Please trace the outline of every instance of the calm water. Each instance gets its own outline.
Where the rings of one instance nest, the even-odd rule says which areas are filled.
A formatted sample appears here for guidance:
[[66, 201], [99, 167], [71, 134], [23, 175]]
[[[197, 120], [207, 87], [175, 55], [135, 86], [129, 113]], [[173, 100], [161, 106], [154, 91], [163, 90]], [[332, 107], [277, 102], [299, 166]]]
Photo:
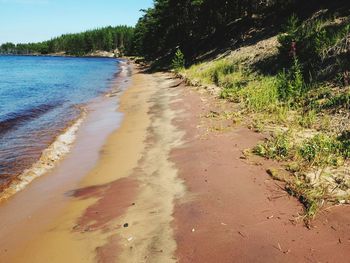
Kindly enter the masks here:
[[15, 177], [39, 158], [43, 150], [74, 120], [80, 115], [82, 106], [107, 91], [114, 76], [118, 71], [118, 59], [92, 58], [33, 57], [0, 56], [0, 189], [7, 184]]

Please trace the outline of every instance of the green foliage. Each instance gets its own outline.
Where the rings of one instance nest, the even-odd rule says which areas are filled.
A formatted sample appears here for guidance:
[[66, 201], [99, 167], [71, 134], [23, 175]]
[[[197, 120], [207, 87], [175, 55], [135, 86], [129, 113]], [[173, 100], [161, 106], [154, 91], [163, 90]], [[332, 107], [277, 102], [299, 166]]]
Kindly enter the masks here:
[[280, 100], [290, 103], [294, 102], [299, 100], [304, 93], [305, 93], [307, 89], [304, 80], [302, 72], [301, 66], [297, 58], [294, 58], [294, 63], [289, 71], [284, 70], [278, 74], [277, 79], [277, 88]]
[[342, 93], [338, 95], [336, 95], [328, 99], [326, 103], [322, 106], [325, 108], [341, 108], [350, 109], [350, 92], [345, 92], [347, 93]]
[[319, 134], [304, 141], [298, 148], [298, 153], [304, 163], [308, 166], [315, 166], [319, 167], [332, 166], [336, 166], [342, 161], [341, 146], [340, 142], [335, 138], [331, 137], [324, 134]]
[[185, 66], [185, 59], [184, 55], [180, 49], [177, 49], [177, 50], [174, 57], [172, 61], [172, 68], [177, 72], [184, 68]]
[[148, 60], [153, 60], [173, 53], [177, 46], [181, 48], [187, 59], [195, 57], [197, 52], [202, 50], [208, 46], [209, 42], [218, 44], [221, 40], [226, 41], [233, 39], [239, 39], [247, 29], [247, 25], [254, 24], [253, 14], [262, 17], [266, 17], [283, 12], [290, 12], [288, 7], [295, 5], [297, 1], [293, 0], [284, 1], [280, 0], [263, 1], [253, 0], [249, 1], [245, 0], [169, 0], [154, 0], [154, 7], [144, 10], [144, 14], [139, 20], [135, 29], [135, 40], [134, 45], [138, 55], [145, 56]]
[[280, 160], [286, 160], [291, 158], [292, 154], [293, 147], [291, 133], [289, 132], [281, 132], [283, 133], [278, 133], [276, 134], [271, 138], [265, 142], [257, 145], [254, 149], [254, 153], [263, 157]]
[[302, 167], [317, 167], [338, 166], [342, 164], [344, 160], [350, 157], [349, 150], [350, 139], [347, 137], [338, 138], [320, 133], [308, 139], [301, 140], [297, 144], [290, 131], [286, 132], [274, 134], [270, 139], [269, 138], [266, 142], [258, 144], [254, 149], [255, 154], [271, 159], [282, 160], [293, 160], [298, 162]]
[[[280, 60], [288, 67], [296, 66], [292, 59], [297, 58], [305, 73], [308, 73], [304, 77], [308, 77], [307, 81], [313, 82], [312, 81], [326, 77], [323, 68], [324, 55], [327, 50], [335, 45], [350, 33], [350, 25], [346, 23], [337, 25], [331, 22], [333, 18], [325, 19], [317, 18], [308, 20], [305, 22], [301, 22], [294, 14], [288, 21], [284, 33], [278, 36], [278, 40], [280, 44], [279, 50], [280, 56]], [[344, 65], [346, 64], [344, 58], [337, 57], [337, 64]], [[344, 70], [343, 66], [338, 66], [339, 70]], [[333, 78], [335, 78], [337, 74], [333, 74]]]
[[12, 43], [8, 42], [3, 44], [0, 46], [0, 53], [10, 54], [14, 52], [16, 49], [16, 45]]
[[344, 131], [341, 136], [340, 136], [337, 138], [340, 143], [340, 150], [345, 159], [350, 159], [350, 131]]
[[116, 27], [108, 27], [97, 29], [75, 34], [66, 34], [56, 38], [51, 39], [51, 40], [38, 43], [18, 44], [16, 45], [8, 43], [0, 46], [0, 53], [15, 54], [31, 54], [36, 53], [43, 54], [63, 52], [70, 55], [84, 55], [90, 52], [99, 50], [102, 51], [112, 51], [117, 48], [121, 51], [128, 54], [132, 53], [132, 44], [134, 28], [126, 26], [118, 26]]
[[314, 124], [315, 124], [317, 120], [317, 116], [315, 111], [314, 110], [310, 110], [310, 111], [305, 112], [300, 115], [298, 119], [299, 125], [304, 128], [312, 128]]
[[274, 78], [265, 77], [260, 79], [259, 78], [255, 80], [250, 82], [247, 86], [239, 91], [239, 95], [244, 102], [245, 106], [249, 111], [254, 112], [266, 112], [264, 111], [271, 112], [276, 111], [279, 105], [278, 100], [278, 96], [275, 82]]
[[291, 195], [296, 197], [304, 205], [305, 211], [304, 221], [308, 226], [312, 219], [314, 219], [317, 213], [321, 208], [327, 198], [328, 192], [327, 187], [318, 186], [314, 186], [309, 184], [303, 180], [296, 177], [291, 180], [287, 181], [286, 188], [287, 192]]

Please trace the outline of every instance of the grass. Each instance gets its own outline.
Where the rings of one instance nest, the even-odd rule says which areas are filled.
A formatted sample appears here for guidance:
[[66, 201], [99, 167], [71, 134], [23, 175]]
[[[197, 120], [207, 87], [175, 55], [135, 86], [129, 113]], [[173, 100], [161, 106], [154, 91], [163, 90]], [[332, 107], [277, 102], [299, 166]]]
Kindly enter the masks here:
[[290, 130], [289, 131], [275, 133], [272, 137], [264, 142], [257, 145], [253, 150], [254, 153], [265, 158], [283, 161], [290, 161], [297, 162], [301, 168], [297, 169], [305, 171], [310, 168], [315, 167], [322, 168], [332, 166], [337, 167], [344, 164], [344, 160], [349, 158], [349, 151], [350, 139], [342, 139], [348, 137], [335, 137], [320, 133], [315, 135], [310, 138], [296, 140], [296, 135]]
[[[290, 173], [289, 177], [283, 176], [277, 171], [271, 170], [267, 171], [273, 179], [285, 182], [287, 192], [299, 199], [305, 208], [305, 217], [307, 221], [311, 220], [325, 203], [336, 199], [327, 180], [316, 184], [305, 175], [311, 171], [320, 170], [323, 178], [328, 176], [324, 171], [330, 167], [336, 168], [341, 166], [350, 159], [350, 131], [340, 130], [344, 133], [340, 136], [335, 131], [339, 130], [334, 127], [333, 113], [348, 111], [350, 107], [350, 93], [348, 88], [335, 88], [336, 82], [321, 81], [317, 78], [323, 74], [323, 63], [326, 59], [324, 55], [328, 49], [341, 41], [350, 31], [350, 27], [345, 23], [338, 25], [332, 22], [331, 18], [322, 20], [308, 21], [303, 24], [296, 20], [292, 21], [287, 33], [280, 35], [280, 56], [284, 55], [289, 61], [285, 67], [281, 69], [279, 73], [274, 75], [263, 75], [250, 69], [244, 61], [236, 60], [232, 57], [223, 58], [195, 65], [181, 72], [187, 78], [201, 85], [214, 85], [221, 88], [218, 98], [240, 104], [240, 118], [244, 119], [248, 126], [258, 132], [263, 132], [267, 128], [274, 131], [269, 139], [258, 144], [253, 150], [254, 154], [270, 159], [281, 161], [286, 164], [285, 169]], [[291, 61], [289, 52], [292, 38], [298, 43], [297, 55]], [[334, 67], [339, 70], [332, 75], [338, 77], [344, 72], [338, 71], [345, 65]]]
[[339, 109], [340, 108], [346, 109], [350, 109], [350, 92], [346, 92], [346, 93], [339, 94], [332, 97], [328, 99], [328, 101], [324, 104], [324, 108], [335, 108]]
[[274, 134], [273, 137], [263, 143], [258, 144], [253, 150], [254, 153], [260, 156], [265, 157], [270, 159], [281, 160], [288, 160], [292, 158], [292, 152], [294, 148], [291, 132], [281, 132]]
[[304, 113], [303, 113], [299, 116], [298, 117], [298, 123], [301, 127], [310, 129], [313, 128], [317, 121], [317, 114], [315, 110], [311, 110]]
[[303, 204], [305, 212], [302, 218], [307, 226], [309, 226], [311, 222], [325, 203], [326, 198], [327, 199], [329, 191], [327, 187], [321, 186], [313, 186], [307, 183], [304, 179], [294, 175], [289, 175], [284, 172], [279, 170], [275, 168], [270, 168], [266, 171], [271, 177], [274, 180], [285, 183], [285, 189], [290, 195], [295, 197]]
[[338, 139], [336, 138], [322, 134], [318, 134], [313, 137], [309, 139], [304, 140], [297, 148], [297, 156], [306, 167], [312, 167], [314, 166], [323, 168], [329, 166], [341, 166], [344, 162], [344, 157], [342, 153], [342, 145]]
[[239, 62], [231, 61], [227, 59], [223, 59], [204, 64], [195, 65], [186, 70], [183, 71], [187, 78], [194, 80], [199, 81], [201, 85], [215, 85], [221, 87], [222, 89], [219, 95], [219, 98], [234, 102], [241, 103], [247, 112], [259, 112], [280, 113], [286, 111], [279, 102], [276, 81], [276, 77], [266, 77], [253, 74], [249, 69], [239, 66]]
[[[258, 144], [253, 150], [254, 153], [260, 156], [271, 159], [288, 162], [287, 169], [290, 173], [289, 177], [282, 176], [276, 170], [270, 169], [266, 172], [275, 180], [281, 181], [286, 183], [286, 189], [288, 193], [298, 198], [305, 208], [305, 221], [308, 225], [324, 204], [329, 200], [337, 201], [332, 196], [331, 186], [323, 182], [319, 183], [311, 182], [305, 175], [311, 168], [315, 168], [338, 167], [344, 164], [344, 160], [350, 158], [349, 151], [350, 142], [348, 133], [339, 137], [329, 136], [321, 133], [309, 138], [296, 142], [295, 137], [291, 131], [281, 133], [277, 133], [263, 143]], [[342, 186], [340, 179], [337, 179], [338, 188]], [[322, 171], [321, 175], [325, 178], [326, 174]], [[341, 190], [348, 191], [348, 186]]]
[[326, 187], [316, 186], [316, 187], [304, 182], [304, 181], [297, 178], [294, 180], [289, 181], [291, 182], [287, 182], [285, 187], [287, 192], [291, 195], [296, 197], [304, 206], [305, 210], [304, 221], [308, 226], [313, 219], [314, 219], [317, 213], [323, 206], [328, 195], [328, 188]]

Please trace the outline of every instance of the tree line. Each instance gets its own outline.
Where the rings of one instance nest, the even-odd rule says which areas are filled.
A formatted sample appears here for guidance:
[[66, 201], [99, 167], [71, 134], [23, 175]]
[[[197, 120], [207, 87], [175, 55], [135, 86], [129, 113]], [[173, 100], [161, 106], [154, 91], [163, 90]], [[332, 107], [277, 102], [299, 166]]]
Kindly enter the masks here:
[[63, 52], [69, 55], [84, 55], [96, 51], [112, 51], [117, 49], [124, 54], [129, 54], [133, 51], [130, 49], [134, 46], [132, 44], [134, 27], [124, 26], [111, 27], [107, 27], [91, 30], [82, 33], [70, 34], [65, 34], [47, 41], [35, 43], [27, 43], [25, 44], [21, 43], [17, 44], [9, 43], [5, 43], [0, 46], [0, 53], [7, 54], [16, 54], [20, 55], [31, 54], [50, 54]]
[[337, 2], [347, 2], [343, 0], [328, 1], [324, 0], [311, 0], [307, 1], [299, 0], [155, 0], [152, 8], [144, 10], [144, 14], [139, 20], [136, 26], [133, 43], [135, 52], [151, 60], [168, 55], [169, 57], [173, 56], [179, 47], [184, 53], [186, 58], [191, 59], [209, 50], [217, 48], [221, 46], [230, 48], [242, 41], [246, 41], [247, 33], [251, 35], [274, 33], [278, 32], [289, 17], [294, 13], [301, 15], [311, 14], [314, 10], [321, 9], [323, 5], [330, 5]]
[[76, 34], [66, 34], [48, 41], [37, 43], [20, 44], [6, 43], [0, 46], [0, 53], [15, 54], [31, 54], [36, 53], [43, 54], [63, 52], [72, 55], [83, 55], [97, 50], [110, 51], [118, 48], [125, 54], [142, 56], [149, 60], [154, 60], [165, 57], [169, 63], [177, 50], [181, 50], [190, 64], [193, 59], [212, 50], [225, 48], [230, 49], [237, 47], [251, 38], [269, 35], [274, 35], [281, 31], [281, 26], [286, 24], [288, 18], [295, 14], [306, 17], [315, 11], [324, 8], [329, 8], [340, 3], [345, 7], [349, 7], [349, 0], [311, 0], [307, 1], [301, 0], [154, 0], [154, 6], [143, 11], [144, 13], [134, 28], [126, 26], [108, 27], [92, 30]]

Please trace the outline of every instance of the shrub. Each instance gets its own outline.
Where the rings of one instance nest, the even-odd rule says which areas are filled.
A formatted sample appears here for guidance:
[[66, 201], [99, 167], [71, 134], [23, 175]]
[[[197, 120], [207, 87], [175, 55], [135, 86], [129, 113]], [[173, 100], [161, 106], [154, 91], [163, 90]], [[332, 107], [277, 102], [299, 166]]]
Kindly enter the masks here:
[[292, 137], [290, 132], [282, 132], [284, 133], [279, 133], [273, 136], [272, 138], [261, 144], [258, 144], [253, 150], [255, 154], [271, 159], [284, 160], [289, 160], [292, 155], [293, 144], [291, 142]]
[[345, 93], [331, 97], [324, 105], [324, 108], [343, 108], [350, 109], [350, 92], [346, 92], [348, 93]]
[[238, 103], [242, 101], [241, 100], [239, 93], [239, 90], [237, 88], [231, 87], [233, 88], [223, 88], [221, 92], [220, 93], [220, 98], [223, 99], [229, 100], [229, 101]]
[[318, 134], [312, 138], [304, 141], [298, 148], [298, 153], [304, 163], [308, 166], [316, 166], [323, 167], [331, 165], [337, 166], [342, 159], [341, 150], [341, 145], [337, 139], [323, 134]]
[[180, 49], [177, 49], [176, 54], [175, 52], [175, 56], [172, 61], [172, 68], [177, 72], [185, 67], [185, 60], [184, 55]]
[[349, 159], [350, 157], [350, 131], [344, 131], [341, 136], [338, 137], [338, 139], [341, 145], [341, 149], [340, 147], [341, 152], [344, 157], [344, 158]]
[[312, 128], [315, 123], [317, 118], [316, 113], [314, 110], [311, 110], [304, 113], [300, 116], [298, 121], [300, 126], [304, 128]]
[[315, 135], [315, 136], [297, 143], [296, 144], [290, 131], [286, 132], [278, 133], [268, 140], [266, 142], [258, 144], [252, 151], [256, 154], [270, 159], [283, 160], [294, 160], [301, 164], [301, 166], [308, 167], [314, 166], [318, 167], [337, 166], [342, 165], [345, 159], [350, 158], [350, 152], [349, 148], [350, 144], [350, 135], [347, 133], [338, 138], [322, 134]]
[[289, 71], [284, 70], [278, 74], [277, 79], [277, 89], [280, 100], [286, 102], [291, 103], [299, 100], [301, 96], [305, 93], [307, 89], [304, 80], [302, 72], [301, 65], [296, 57], [293, 65]]
[[[279, 35], [278, 40], [280, 44], [279, 50], [280, 60], [288, 68], [293, 66], [293, 58], [297, 57], [304, 70], [304, 73], [308, 74], [303, 76], [308, 82], [312, 82], [313, 80], [319, 78], [320, 80], [325, 73], [322, 65], [327, 53], [326, 51], [333, 47], [348, 35], [350, 31], [350, 27], [347, 23], [336, 25], [332, 24], [332, 19], [319, 19], [321, 18], [307, 20], [303, 24], [294, 14], [288, 21], [284, 29], [285, 33]], [[342, 65], [348, 65], [348, 59], [342, 59], [336, 63]], [[344, 66], [337, 66], [342, 73], [344, 72]]]
[[[279, 50], [283, 60], [286, 62], [291, 61], [290, 59], [295, 55], [301, 60], [301, 63], [309, 69], [311, 65], [316, 63], [325, 47], [328, 46], [330, 35], [329, 37], [326, 30], [323, 25], [325, 21], [319, 19], [308, 21], [301, 23], [299, 19], [294, 15], [288, 20], [285, 30], [285, 33], [278, 36], [278, 40], [280, 44]], [[293, 41], [295, 46], [295, 54], [292, 54], [292, 45]]]

